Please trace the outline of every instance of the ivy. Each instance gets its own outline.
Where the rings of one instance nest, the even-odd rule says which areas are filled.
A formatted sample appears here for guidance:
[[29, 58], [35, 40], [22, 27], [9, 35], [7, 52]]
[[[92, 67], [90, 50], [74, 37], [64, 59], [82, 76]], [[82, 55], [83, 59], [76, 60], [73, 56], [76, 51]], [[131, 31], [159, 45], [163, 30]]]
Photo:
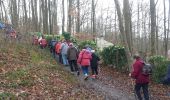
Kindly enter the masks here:
[[126, 70], [126, 67], [125, 67], [127, 64], [127, 59], [125, 51], [125, 48], [121, 46], [119, 46], [113, 45], [115, 46], [111, 46], [104, 48], [102, 52], [101, 53], [102, 58], [104, 62], [104, 64], [108, 65], [112, 65], [117, 69], [122, 70]]

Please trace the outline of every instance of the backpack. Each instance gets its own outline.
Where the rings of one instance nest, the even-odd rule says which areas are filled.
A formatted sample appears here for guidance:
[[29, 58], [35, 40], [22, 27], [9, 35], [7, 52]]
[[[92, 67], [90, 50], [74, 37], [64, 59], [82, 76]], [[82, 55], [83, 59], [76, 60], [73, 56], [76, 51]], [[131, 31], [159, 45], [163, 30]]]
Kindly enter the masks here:
[[144, 63], [142, 70], [142, 74], [145, 75], [151, 75], [152, 73], [152, 66], [153, 65], [149, 64]]

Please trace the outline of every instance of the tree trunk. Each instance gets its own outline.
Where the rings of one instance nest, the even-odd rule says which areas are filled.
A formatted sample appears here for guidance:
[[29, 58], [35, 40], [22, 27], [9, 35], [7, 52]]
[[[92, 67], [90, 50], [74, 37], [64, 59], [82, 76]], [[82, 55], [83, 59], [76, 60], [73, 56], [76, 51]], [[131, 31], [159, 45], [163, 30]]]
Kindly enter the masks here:
[[159, 40], [158, 36], [159, 38], [158, 34], [159, 30], [158, 17], [158, 13], [157, 15], [157, 19], [156, 32], [156, 42], [155, 40], [156, 46], [156, 53], [158, 56], [159, 52]]
[[131, 71], [131, 68], [130, 63], [132, 62], [131, 59], [131, 54], [129, 50], [128, 43], [127, 42], [125, 33], [123, 23], [123, 19], [121, 13], [121, 11], [118, 0], [114, 0], [115, 2], [116, 7], [117, 11], [118, 18], [119, 22], [119, 28], [122, 38], [121, 39], [123, 44], [124, 44], [127, 57], [128, 61], [128, 70]]
[[92, 34], [95, 35], [96, 34], [96, 30], [95, 17], [95, 6], [94, 1], [96, 0], [92, 0]]
[[52, 1], [48, 0], [48, 8], [49, 16], [48, 14], [49, 18], [49, 33], [52, 34], [52, 23], [51, 16], [52, 18], [51, 13], [52, 15], [51, 10], [51, 2]]
[[23, 0], [24, 5], [24, 9], [25, 21], [25, 25], [27, 23], [27, 19], [28, 19], [27, 15], [26, 2], [27, 1]]
[[48, 25], [49, 27], [48, 22], [48, 17], [49, 19], [48, 14], [48, 0], [45, 0], [45, 31], [46, 29], [45, 34], [49, 34]]
[[[167, 37], [167, 41], [166, 39], [167, 42], [167, 46], [169, 43], [169, 38], [170, 26], [170, 0], [169, 1], [169, 6], [168, 19], [168, 26]], [[167, 56], [168, 56], [168, 55], [167, 54]]]
[[132, 35], [131, 22], [131, 15], [129, 3], [129, 0], [124, 0], [124, 13], [125, 27], [125, 32], [126, 36], [129, 49], [129, 51], [132, 55], [132, 46], [133, 48], [132, 43]]
[[80, 33], [80, 0], [77, 0], [77, 20], [76, 29], [76, 33]]
[[62, 33], [64, 33], [65, 29], [64, 31], [65, 25], [65, 11], [64, 4], [64, 0], [62, 0], [62, 7], [63, 5], [62, 10], [63, 15], [62, 18]]
[[140, 8], [139, 1], [138, 3], [137, 12], [138, 10], [137, 15], [137, 33], [135, 34], [134, 35], [135, 38], [137, 38], [137, 41], [134, 42], [137, 42], [137, 45], [136, 45], [138, 49], [138, 51], [141, 47], [140, 42], [139, 44], [140, 38], [140, 22], [139, 24], [140, 20], [139, 17], [140, 19], [140, 10], [139, 12]]
[[71, 17], [72, 13], [71, 14], [72, 10], [72, 0], [69, 0], [68, 15], [68, 32], [71, 33], [72, 23], [71, 24], [72, 20], [72, 15]]
[[44, 21], [42, 21], [43, 19], [42, 15], [43, 17], [42, 12], [43, 10], [42, 6], [42, 2], [43, 1], [39, 0], [39, 6], [40, 4], [39, 9], [39, 31], [42, 32], [41, 28], [42, 30], [42, 26]]
[[34, 10], [35, 14], [34, 13], [35, 19], [35, 31], [38, 31], [38, 17], [37, 4], [37, 0], [34, 0], [34, 4], [35, 4], [34, 6]]
[[35, 12], [34, 6], [34, 2], [35, 1], [31, 0], [31, 4], [32, 14], [32, 27], [33, 29], [31, 30], [35, 31], [36, 29], [35, 30], [36, 25]]
[[156, 25], [156, 17], [155, 19], [156, 15], [155, 4], [155, 0], [150, 0], [150, 7], [151, 21], [151, 55], [155, 55], [155, 51], [156, 53], [155, 48], [155, 39]]
[[116, 43], [115, 41], [116, 44], [118, 41], [118, 36], [117, 32], [118, 34], [117, 29], [117, 19], [116, 8], [115, 11], [115, 24], [114, 26], [115, 32], [114, 31], [115, 38]]
[[167, 42], [167, 38], [166, 27], [166, 7], [165, 0], [163, 1], [164, 3], [164, 55], [166, 58], [167, 54], [168, 48]]
[[18, 13], [17, 4], [16, 0], [11, 0], [11, 18], [12, 16], [11, 21], [13, 25], [14, 30], [15, 29], [18, 28]]

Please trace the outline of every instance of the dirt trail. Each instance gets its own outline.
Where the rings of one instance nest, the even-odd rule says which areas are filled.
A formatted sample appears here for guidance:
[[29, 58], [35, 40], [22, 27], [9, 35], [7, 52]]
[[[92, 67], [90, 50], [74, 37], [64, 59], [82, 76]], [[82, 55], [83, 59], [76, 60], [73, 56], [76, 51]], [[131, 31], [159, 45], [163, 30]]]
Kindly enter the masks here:
[[[74, 75], [74, 76], [78, 78], [76, 79], [80, 82], [81, 86], [83, 86], [89, 89], [92, 89], [96, 92], [102, 94], [105, 98], [105, 100], [135, 100], [135, 97], [133, 95], [129, 94], [126, 93], [121, 90], [117, 89], [116, 86], [105, 84], [106, 83], [101, 80], [95, 79], [95, 80], [91, 78], [89, 78], [89, 79], [85, 81], [83, 78], [82, 72], [80, 76], [77, 76], [75, 72]], [[63, 66], [66, 71], [70, 72], [70, 68], [68, 67]], [[109, 77], [104, 77], [107, 78], [109, 79]]]

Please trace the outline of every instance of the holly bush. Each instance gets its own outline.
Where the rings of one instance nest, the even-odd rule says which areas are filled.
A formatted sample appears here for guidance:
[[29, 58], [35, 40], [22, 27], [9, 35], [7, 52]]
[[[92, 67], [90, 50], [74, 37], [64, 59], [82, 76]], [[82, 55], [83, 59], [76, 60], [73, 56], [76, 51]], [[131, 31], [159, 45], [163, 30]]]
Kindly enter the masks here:
[[77, 39], [76, 38], [71, 36], [70, 39], [72, 43], [77, 44]]
[[127, 59], [125, 51], [125, 48], [123, 46], [119, 46], [113, 45], [115, 46], [111, 46], [104, 48], [102, 52], [100, 53], [102, 58], [104, 62], [104, 64], [108, 65], [112, 65], [117, 69], [121, 70], [125, 70], [127, 68], [125, 67], [127, 64]]
[[52, 40], [53, 39], [60, 40], [61, 36], [59, 35], [44, 35], [44, 36], [47, 41], [48, 42]]
[[160, 83], [162, 78], [166, 75], [167, 69], [169, 62], [165, 57], [158, 55], [154, 56], [151, 56], [149, 59], [149, 64], [150, 62], [153, 66], [153, 69], [152, 76], [151, 76], [153, 81], [159, 83]]
[[89, 46], [93, 49], [96, 49], [97, 48], [96, 44], [97, 43], [91, 40], [85, 40], [87, 41], [82, 41], [78, 43], [78, 44], [80, 51], [83, 47], [88, 45]]
[[64, 36], [65, 40], [70, 40], [71, 36], [72, 35], [68, 32], [63, 32], [62, 35]]

